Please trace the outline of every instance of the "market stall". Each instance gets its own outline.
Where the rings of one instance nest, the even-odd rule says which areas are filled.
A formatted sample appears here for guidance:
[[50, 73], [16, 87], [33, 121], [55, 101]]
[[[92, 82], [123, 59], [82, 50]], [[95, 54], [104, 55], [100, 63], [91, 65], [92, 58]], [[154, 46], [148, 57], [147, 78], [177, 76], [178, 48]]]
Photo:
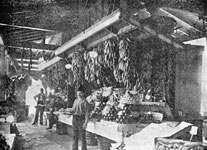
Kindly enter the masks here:
[[[137, 100], [143, 97], [132, 92], [134, 95], [129, 96], [127, 91], [127, 94], [122, 94], [124, 93], [123, 89], [116, 89], [112, 90], [111, 86], [108, 88], [102, 88], [98, 90], [93, 92], [94, 93], [86, 98], [90, 102], [91, 106], [90, 122], [88, 124], [87, 131], [96, 135], [98, 135], [99, 142], [103, 139], [105, 144], [99, 144], [101, 149], [110, 149], [111, 143], [115, 142], [120, 144], [121, 143], [125, 143], [125, 139], [130, 139], [131, 135], [137, 134], [149, 126], [154, 122], [159, 123], [163, 121], [163, 117], [165, 121], [166, 120], [172, 119], [172, 114], [169, 108], [165, 103], [161, 102], [141, 102]], [[70, 109], [62, 109], [55, 113], [58, 117], [58, 122], [62, 123], [65, 125], [72, 126], [72, 117], [68, 111]], [[173, 133], [175, 133], [183, 129], [187, 128], [189, 124], [188, 125]], [[133, 139], [129, 141], [133, 141]], [[182, 133], [185, 134], [185, 132]]]
[[[177, 121], [182, 123], [184, 116], [191, 115], [181, 107], [182, 114], [178, 113], [180, 108], [174, 105], [180, 100], [179, 91], [179, 85], [190, 71], [190, 68], [195, 68], [191, 73], [197, 77], [200, 75], [200, 68], [198, 68], [201, 59], [203, 47], [197, 47], [198, 51], [192, 51], [196, 47], [185, 45], [170, 38], [177, 24], [176, 20], [162, 11], [160, 12], [166, 15], [149, 16], [146, 11], [142, 11], [139, 19], [124, 13], [120, 10], [116, 10], [108, 16], [103, 18], [92, 26], [76, 36], [64, 44], [55, 51], [56, 57], [45, 63], [40, 66], [40, 70], [49, 69], [46, 75], [58, 81], [59, 85], [63, 91], [66, 87], [63, 83], [65, 73], [60, 71], [56, 72], [52, 70], [64, 69], [57, 66], [71, 65], [71, 70], [66, 83], [72, 85], [76, 91], [80, 85], [84, 87], [87, 99], [91, 106], [90, 120], [87, 131], [119, 143], [127, 147], [132, 140], [127, 141], [126, 137], [133, 135], [141, 135], [142, 131], [153, 123], [159, 125], [159, 123]], [[71, 126], [72, 124], [72, 118], [67, 108], [65, 109], [60, 109], [58, 113], [58, 122]], [[193, 86], [185, 86], [185, 89], [197, 94], [200, 88], [200, 82], [199, 78], [193, 78], [194, 81]], [[192, 104], [199, 105], [194, 97], [190, 97]], [[199, 108], [195, 107], [194, 111], [195, 116], [199, 116]], [[65, 54], [69, 57], [60, 58], [60, 54]], [[176, 62], [182, 62], [181, 65]], [[69, 77], [71, 81], [68, 83]], [[56, 63], [56, 66], [51, 66]]]
[[[90, 120], [86, 130], [98, 138], [100, 148], [108, 150], [112, 144], [112, 149], [127, 150], [136, 149], [154, 149], [161, 150], [170, 145], [177, 148], [183, 145], [193, 148], [203, 149], [202, 137], [203, 119], [200, 115], [206, 92], [206, 85], [202, 82], [205, 77], [206, 67], [205, 57], [206, 43], [202, 46], [194, 46], [184, 43], [190, 40], [206, 36], [206, 12], [202, 13], [196, 9], [197, 14], [185, 11], [176, 7], [169, 8], [168, 1], [140, 1], [134, 0], [130, 1], [124, 0], [105, 1], [101, 0], [97, 2], [85, 0], [69, 2], [51, 0], [36, 4], [34, 9], [32, 4], [20, 4], [27, 8], [31, 8], [24, 5], [31, 5], [32, 13], [24, 12], [18, 16], [18, 12], [8, 17], [17, 18], [11, 23], [0, 23], [3, 37], [0, 48], [1, 52], [0, 61], [0, 114], [2, 131], [10, 131], [7, 117], [14, 116], [14, 122], [26, 121], [29, 107], [25, 103], [25, 92], [31, 83], [31, 77], [38, 80], [40, 79], [47, 98], [45, 105], [45, 118], [54, 117], [58, 133], [70, 132], [73, 117], [70, 110], [76, 97], [76, 91], [83, 86], [84, 95], [90, 106]], [[184, 0], [175, 2], [191, 8], [191, 3]], [[53, 93], [47, 93], [48, 88], [55, 91]], [[33, 14], [38, 13], [34, 20]], [[23, 21], [17, 22], [20, 17]], [[45, 13], [40, 13], [39, 8]], [[16, 5], [12, 3], [12, 8]], [[48, 27], [52, 29], [42, 29]], [[60, 31], [60, 27], [65, 29]]]

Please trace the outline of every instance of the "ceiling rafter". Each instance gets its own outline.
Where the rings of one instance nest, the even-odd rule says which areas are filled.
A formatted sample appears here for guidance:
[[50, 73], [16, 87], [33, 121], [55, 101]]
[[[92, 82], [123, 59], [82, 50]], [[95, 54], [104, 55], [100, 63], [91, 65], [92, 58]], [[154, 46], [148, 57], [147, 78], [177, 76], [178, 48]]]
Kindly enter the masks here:
[[43, 51], [47, 53], [54, 53], [54, 51], [52, 50], [41, 49], [35, 48], [26, 47], [20, 46], [12, 46], [6, 45], [8, 46], [4, 46], [4, 47], [16, 49], [23, 49], [27, 51], [29, 51], [31, 48], [32, 52], [43, 52]]
[[24, 29], [35, 30], [39, 31], [52, 32], [56, 33], [57, 31], [47, 29], [39, 28], [29, 27], [25, 26], [13, 25], [2, 23], [0, 23], [0, 26], [12, 27], [15, 28]]
[[[39, 63], [39, 60], [37, 59], [32, 59], [32, 62], [35, 63]], [[30, 61], [30, 59], [23, 59], [23, 60], [25, 63], [29, 63]], [[15, 58], [16, 61], [19, 62], [22, 60], [20, 58]]]
[[8, 34], [11, 36], [18, 37], [25, 36], [26, 37], [28, 35], [45, 35], [45, 33], [41, 31], [32, 30], [28, 31], [23, 31], [23, 30], [20, 32], [15, 31]]
[[[195, 27], [184, 21], [179, 18], [168, 12], [162, 8], [159, 9], [162, 13], [163, 14], [176, 20], [176, 22], [177, 22], [183, 27], [185, 27], [189, 29], [192, 29], [197, 32], [199, 32], [201, 31], [195, 28]], [[182, 29], [181, 27], [180, 31]]]

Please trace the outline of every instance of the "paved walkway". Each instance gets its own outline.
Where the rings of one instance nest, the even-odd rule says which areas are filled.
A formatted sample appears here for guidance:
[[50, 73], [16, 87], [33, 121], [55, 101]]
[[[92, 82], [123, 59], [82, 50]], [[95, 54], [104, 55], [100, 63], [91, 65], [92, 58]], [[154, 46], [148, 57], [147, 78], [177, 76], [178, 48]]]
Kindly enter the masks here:
[[[56, 128], [54, 126], [53, 129], [50, 131], [46, 130], [46, 126], [36, 125], [30, 125], [32, 124], [28, 122], [24, 122], [22, 123], [17, 123], [17, 126], [20, 132], [23, 136], [21, 137], [23, 140], [23, 150], [72, 150], [72, 137], [69, 135], [61, 135], [55, 132]], [[87, 146], [88, 148], [88, 150], [99, 150], [98, 147], [99, 146]]]

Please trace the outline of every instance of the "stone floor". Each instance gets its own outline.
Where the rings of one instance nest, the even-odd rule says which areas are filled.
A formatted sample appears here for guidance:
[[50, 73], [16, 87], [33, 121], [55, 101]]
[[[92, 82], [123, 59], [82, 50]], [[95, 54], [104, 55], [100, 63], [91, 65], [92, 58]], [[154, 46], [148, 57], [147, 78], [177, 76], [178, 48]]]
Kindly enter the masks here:
[[[50, 131], [46, 130], [46, 126], [38, 125], [31, 125], [31, 123], [27, 121], [21, 123], [17, 123], [17, 127], [19, 130], [22, 136], [21, 136], [17, 139], [22, 139], [17, 141], [22, 141], [23, 141], [21, 147], [22, 150], [71, 150], [72, 148], [72, 137], [69, 135], [65, 134], [59, 135], [61, 134], [56, 133], [56, 129], [54, 126], [53, 129]], [[99, 150], [98, 146], [87, 146], [88, 148], [88, 150]], [[20, 142], [19, 143], [16, 144], [20, 144]]]

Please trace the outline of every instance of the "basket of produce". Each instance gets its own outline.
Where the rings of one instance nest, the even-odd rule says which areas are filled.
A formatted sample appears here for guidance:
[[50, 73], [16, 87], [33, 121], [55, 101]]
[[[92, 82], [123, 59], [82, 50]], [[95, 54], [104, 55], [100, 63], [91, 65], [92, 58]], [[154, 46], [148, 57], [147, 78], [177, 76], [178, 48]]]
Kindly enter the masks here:
[[205, 150], [207, 148], [205, 144], [204, 146], [201, 142], [194, 142], [186, 141], [178, 139], [161, 138], [155, 138], [155, 146], [156, 150], [172, 150], [170, 149], [175, 150]]

